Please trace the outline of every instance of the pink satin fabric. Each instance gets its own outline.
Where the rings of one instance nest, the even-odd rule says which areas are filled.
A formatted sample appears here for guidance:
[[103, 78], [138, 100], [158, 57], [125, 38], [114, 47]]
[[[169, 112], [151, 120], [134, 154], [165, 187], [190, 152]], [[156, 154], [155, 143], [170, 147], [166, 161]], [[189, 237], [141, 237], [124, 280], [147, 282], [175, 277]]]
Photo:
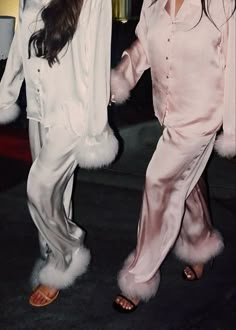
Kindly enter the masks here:
[[[218, 29], [204, 16], [199, 24], [195, 27], [201, 16], [201, 0], [185, 0], [175, 16], [175, 10], [171, 13], [167, 6], [167, 0], [160, 0], [150, 7], [151, 0], [144, 0], [141, 16], [136, 32], [138, 38], [124, 54], [122, 60], [115, 70], [122, 75], [129, 84], [131, 90], [134, 87], [144, 71], [150, 67], [152, 76], [154, 108], [156, 115], [165, 128], [147, 170], [143, 200], [138, 229], [137, 245], [135, 250], [127, 259], [119, 275], [118, 280], [121, 291], [128, 296], [147, 300], [154, 295], [158, 287], [159, 278], [157, 274], [162, 263], [171, 248], [175, 246], [175, 251], [178, 257], [189, 263], [204, 263], [221, 252], [223, 244], [220, 234], [212, 228], [206, 200], [204, 184], [201, 177], [211, 154], [215, 140], [216, 133], [222, 124], [224, 103], [225, 74], [224, 70], [226, 61], [227, 35], [227, 25], [222, 25], [227, 19], [221, 1], [211, 2], [210, 12], [218, 25], [222, 28]], [[227, 7], [231, 1], [226, 1]]]
[[[143, 8], [141, 14], [139, 23], [136, 29], [137, 40], [124, 52], [122, 61], [115, 70], [122, 74], [129, 84], [131, 90], [147, 68], [151, 69], [153, 92], [153, 101], [155, 113], [161, 123], [177, 127], [182, 127], [192, 133], [203, 134], [207, 131], [215, 132], [222, 125], [223, 115], [228, 123], [235, 112], [232, 98], [235, 97], [234, 83], [235, 79], [235, 58], [231, 56], [231, 48], [235, 46], [228, 38], [230, 28], [235, 29], [235, 15], [226, 23], [233, 8], [232, 1], [221, 1], [212, 1], [210, 7], [210, 13], [217, 25], [218, 29], [203, 15], [201, 22], [197, 25], [201, 15], [201, 0], [185, 0], [175, 16], [169, 12], [167, 0], [158, 0], [154, 5], [150, 6], [152, 0], [144, 0]], [[227, 125], [229, 133], [235, 134], [235, 124]]]
[[[204, 197], [200, 189], [200, 185], [196, 185], [205, 167], [211, 153], [213, 147], [215, 136], [211, 136], [193, 139], [183, 135], [178, 131], [171, 129], [166, 129], [149, 164], [146, 175], [146, 180], [139, 226], [138, 238], [134, 262], [130, 266], [129, 272], [135, 275], [135, 282], [145, 282], [149, 280], [154, 276], [170, 249], [174, 244], [181, 229], [182, 220], [184, 224], [182, 239], [188, 236], [189, 244], [195, 244], [197, 235], [197, 244], [201, 239], [204, 240], [209, 231], [209, 216]], [[191, 228], [194, 223], [197, 230], [192, 236], [191, 232]], [[195, 194], [198, 188], [198, 195]], [[187, 236], [183, 234], [187, 232]]]
[[212, 151], [215, 139], [215, 133], [204, 136], [190, 136], [177, 129], [166, 127], [148, 166], [138, 229], [137, 245], [135, 251], [129, 256], [119, 274], [118, 281], [121, 291], [129, 297], [136, 297], [143, 300], [148, 300], [156, 293], [159, 281], [159, 268], [172, 247], [175, 247], [175, 252], [178, 257], [187, 263], [193, 264], [206, 262], [220, 253], [223, 248], [223, 242], [221, 236], [212, 226], [207, 205], [206, 191], [202, 175]]

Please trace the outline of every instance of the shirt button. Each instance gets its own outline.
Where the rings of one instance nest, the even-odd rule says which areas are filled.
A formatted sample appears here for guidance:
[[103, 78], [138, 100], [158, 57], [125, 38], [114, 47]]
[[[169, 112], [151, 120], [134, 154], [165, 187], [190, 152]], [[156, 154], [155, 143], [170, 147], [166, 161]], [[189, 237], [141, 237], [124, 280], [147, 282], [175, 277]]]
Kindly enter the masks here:
[[37, 89], [37, 93], [38, 92], [41, 90]]
[[40, 69], [36, 70], [39, 72], [40, 72]]

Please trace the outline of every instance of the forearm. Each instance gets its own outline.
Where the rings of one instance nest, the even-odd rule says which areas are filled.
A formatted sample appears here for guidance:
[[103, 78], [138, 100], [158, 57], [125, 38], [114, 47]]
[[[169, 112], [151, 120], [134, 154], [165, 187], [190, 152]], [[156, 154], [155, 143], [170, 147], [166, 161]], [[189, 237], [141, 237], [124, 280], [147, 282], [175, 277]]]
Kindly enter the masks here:
[[0, 123], [7, 123], [15, 119], [19, 112], [19, 108], [16, 104], [24, 78], [23, 69], [22, 57], [20, 48], [19, 35], [19, 26], [16, 32], [12, 42], [7, 61], [4, 73], [2, 79], [0, 83]]
[[111, 89], [112, 101], [119, 103], [123, 103], [129, 98], [130, 92], [136, 85], [145, 70], [146, 70], [150, 67], [149, 65], [147, 56], [143, 47], [139, 39], [136, 39], [131, 46], [131, 47], [124, 52], [121, 60], [117, 67], [112, 70], [111, 77]]

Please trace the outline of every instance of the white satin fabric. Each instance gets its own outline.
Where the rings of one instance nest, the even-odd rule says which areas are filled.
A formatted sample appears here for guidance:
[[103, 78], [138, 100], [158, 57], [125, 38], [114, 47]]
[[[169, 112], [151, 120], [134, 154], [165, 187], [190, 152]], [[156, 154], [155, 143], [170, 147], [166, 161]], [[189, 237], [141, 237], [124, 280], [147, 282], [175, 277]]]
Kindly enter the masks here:
[[29, 209], [33, 220], [38, 229], [42, 254], [42, 258], [33, 271], [33, 283], [39, 283], [60, 289], [71, 285], [77, 277], [86, 271], [90, 258], [89, 252], [83, 247], [84, 231], [71, 221], [71, 197], [73, 182], [73, 174], [76, 167], [95, 168], [110, 164], [115, 158], [118, 148], [118, 143], [108, 123], [107, 116], [107, 107], [110, 95], [110, 53], [112, 20], [111, 1], [103, 0], [88, 0], [84, 1], [76, 30], [72, 40], [59, 54], [59, 62], [50, 67], [47, 61], [43, 58], [36, 56], [33, 50], [30, 59], [28, 55], [29, 37], [44, 26], [40, 15], [43, 7], [49, 4], [50, 0], [20, 0], [20, 13], [18, 26], [11, 47], [4, 74], [0, 84], [0, 123], [8, 121], [12, 118], [9, 114], [13, 109], [15, 114], [15, 103], [18, 97], [23, 80], [26, 82], [27, 106], [27, 116], [30, 121], [30, 142], [33, 159], [33, 164], [30, 170], [27, 187]]
[[26, 81], [27, 105], [27, 118], [39, 121], [46, 127], [57, 125], [62, 125], [72, 130], [79, 136], [95, 136], [101, 134], [107, 127], [107, 107], [110, 95], [110, 57], [112, 13], [111, 8], [111, 1], [103, 0], [90, 0], [84, 1], [76, 32], [70, 44], [59, 53], [59, 62], [50, 67], [45, 59], [37, 57], [31, 49], [32, 57], [28, 59], [28, 44], [30, 36], [44, 26], [40, 16], [43, 6], [48, 4], [50, 0], [20, 0], [20, 14], [19, 21], [8, 58], [6, 69], [0, 85], [0, 110], [10, 108], [17, 100], [23, 79]]
[[[33, 271], [34, 275], [33, 282], [47, 285], [58, 288], [63, 288], [73, 283], [76, 277], [82, 274], [87, 268], [82, 266], [84, 257], [88, 265], [89, 261], [89, 252], [83, 247], [84, 231], [76, 224], [72, 220], [72, 205], [71, 200], [75, 168], [77, 167], [78, 163], [76, 152], [78, 141], [77, 135], [62, 126], [57, 126], [46, 128], [41, 124], [36, 121], [29, 120], [29, 133], [31, 150], [33, 161], [29, 174], [27, 184], [27, 193], [29, 210], [32, 218], [39, 232], [39, 239], [41, 254], [42, 265], [37, 271]], [[77, 257], [78, 267], [71, 273], [70, 269], [75, 261], [74, 253], [78, 250], [82, 251], [83, 256]], [[47, 268], [51, 268], [45, 279], [44, 273]]]

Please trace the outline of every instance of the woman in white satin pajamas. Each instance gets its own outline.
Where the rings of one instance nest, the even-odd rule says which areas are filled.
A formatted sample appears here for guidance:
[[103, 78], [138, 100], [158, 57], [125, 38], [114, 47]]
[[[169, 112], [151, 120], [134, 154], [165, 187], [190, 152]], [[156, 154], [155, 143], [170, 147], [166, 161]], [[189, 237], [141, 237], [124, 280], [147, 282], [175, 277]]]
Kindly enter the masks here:
[[[139, 23], [136, 29], [137, 40], [125, 51], [119, 64], [112, 70], [111, 83], [111, 101], [118, 103], [124, 102], [146, 69], [151, 68], [154, 110], [157, 118], [164, 128], [162, 135], [147, 169], [145, 186], [139, 223], [136, 248], [127, 258], [118, 276], [118, 282], [121, 292], [114, 301], [114, 307], [123, 313], [135, 310], [140, 300], [147, 301], [157, 293], [160, 279], [159, 268], [172, 247], [178, 257], [188, 264], [184, 272], [186, 279], [193, 280], [201, 277], [204, 264], [219, 254], [223, 248], [223, 241], [220, 234], [212, 226], [209, 214], [202, 175], [214, 147], [222, 156], [231, 157], [236, 155], [235, 67], [236, 32], [235, 17], [235, 0], [144, 0]], [[223, 130], [216, 140], [216, 134], [223, 125]]]
[[85, 272], [90, 260], [90, 253], [83, 245], [84, 231], [72, 221], [71, 199], [73, 183], [73, 175], [76, 167], [97, 168], [111, 163], [116, 156], [118, 143], [107, 122], [107, 108], [110, 97], [110, 56], [112, 17], [111, 0], [20, 0], [19, 23], [11, 47], [4, 75], [0, 85], [0, 123], [7, 123], [16, 117], [19, 109], [16, 103], [23, 80], [26, 80], [27, 108], [27, 116], [29, 120], [29, 134], [33, 163], [28, 177], [27, 188], [29, 211], [39, 233], [41, 256], [34, 268], [32, 276], [33, 292], [30, 298], [30, 304], [39, 307], [47, 305], [57, 298], [59, 291], [73, 284], [76, 278]]

